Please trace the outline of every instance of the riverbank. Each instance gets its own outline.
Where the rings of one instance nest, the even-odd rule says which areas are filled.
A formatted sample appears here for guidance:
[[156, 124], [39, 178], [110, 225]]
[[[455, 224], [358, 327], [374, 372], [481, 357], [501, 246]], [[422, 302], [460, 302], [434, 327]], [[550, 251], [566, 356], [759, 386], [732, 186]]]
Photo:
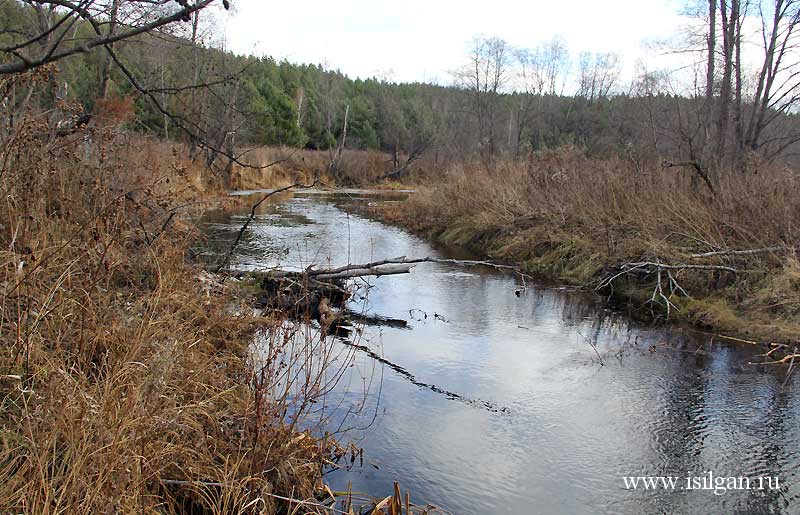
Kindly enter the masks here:
[[313, 388], [282, 390], [289, 384], [277, 371], [280, 361], [271, 366], [255, 363], [250, 354], [254, 336], [259, 330], [277, 356], [288, 349], [281, 320], [248, 316], [247, 302], [235, 281], [207, 276], [189, 252], [201, 236], [189, 216], [219, 202], [220, 180], [187, 158], [182, 146], [110, 131], [79, 131], [66, 137], [44, 138], [31, 121], [2, 147], [0, 182], [4, 200], [0, 205], [0, 290], [2, 297], [0, 375], [3, 408], [0, 414], [0, 509], [17, 513], [238, 513], [257, 503], [260, 514], [291, 511], [286, 499], [313, 499], [320, 494], [322, 466], [341, 452], [333, 441], [317, 440], [301, 430], [301, 413], [319, 394]]
[[556, 280], [593, 289], [613, 302], [627, 307], [635, 316], [657, 320], [685, 321], [705, 329], [752, 341], [795, 344], [800, 336], [800, 266], [795, 251], [800, 235], [800, 201], [797, 197], [797, 176], [790, 170], [764, 167], [756, 172], [724, 176], [713, 195], [687, 170], [646, 165], [621, 159], [589, 160], [574, 148], [533, 154], [526, 162], [500, 163], [490, 168], [477, 164], [451, 167], [434, 183], [422, 188], [405, 203], [388, 206], [381, 211], [385, 219], [442, 243], [462, 245], [491, 258], [520, 264], [526, 271]]

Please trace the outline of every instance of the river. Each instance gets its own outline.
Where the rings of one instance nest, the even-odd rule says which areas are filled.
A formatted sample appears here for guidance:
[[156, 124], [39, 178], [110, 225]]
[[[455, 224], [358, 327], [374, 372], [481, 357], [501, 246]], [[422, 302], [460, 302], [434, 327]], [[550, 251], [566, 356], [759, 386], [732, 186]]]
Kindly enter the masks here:
[[[340, 400], [334, 404], [352, 427], [345, 437], [364, 449], [364, 463], [327, 474], [326, 480], [335, 491], [348, 488], [378, 496], [390, 494], [395, 480], [419, 503], [429, 502], [457, 514], [800, 514], [800, 382], [795, 375], [786, 380], [786, 369], [749, 365], [759, 359], [753, 349], [680, 328], [648, 328], [602, 307], [592, 296], [566, 288], [531, 284], [489, 268], [429, 263], [417, 265], [410, 274], [371, 279], [366, 297], [351, 300], [352, 310], [408, 321], [409, 327], [364, 326], [353, 368], [332, 394]], [[438, 248], [407, 232], [361, 215], [367, 204], [402, 199], [355, 190], [338, 194], [300, 193], [263, 206], [231, 262], [237, 268], [362, 263], [389, 257], [463, 257], [457, 250]], [[245, 220], [247, 210], [232, 215], [210, 214], [206, 228], [214, 241], [229, 241]], [[630, 487], [624, 477], [675, 476], [675, 486]], [[731, 485], [729, 477], [749, 477], [750, 490], [742, 479]], [[354, 384], [366, 384], [360, 402]]]

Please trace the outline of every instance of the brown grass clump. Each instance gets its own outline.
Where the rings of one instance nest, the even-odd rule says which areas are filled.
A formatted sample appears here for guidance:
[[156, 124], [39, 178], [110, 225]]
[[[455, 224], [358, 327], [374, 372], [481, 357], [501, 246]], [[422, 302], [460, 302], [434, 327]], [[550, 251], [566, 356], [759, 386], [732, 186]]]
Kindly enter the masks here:
[[347, 149], [343, 151], [339, 164], [338, 176], [330, 176], [329, 165], [333, 156], [333, 151], [299, 149], [276, 147], [262, 147], [244, 152], [240, 162], [257, 167], [273, 165], [263, 169], [250, 168], [234, 165], [230, 179], [230, 188], [241, 190], [278, 187], [301, 182], [310, 183], [319, 178], [324, 184], [344, 186], [358, 186], [373, 185], [382, 181], [382, 176], [392, 169], [392, 160], [390, 155], [383, 152]]
[[[287, 503], [275, 496], [311, 499], [319, 486], [321, 464], [331, 456], [332, 443], [317, 440], [300, 431], [299, 414], [319, 391], [306, 363], [292, 363], [306, 375], [305, 389], [275, 390], [293, 382], [281, 374], [281, 361], [255, 369], [248, 351], [255, 328], [271, 322], [229, 314], [230, 295], [219, 296], [198, 281], [199, 269], [186, 261], [186, 245], [197, 236], [180, 214], [214, 186], [175, 151], [173, 146], [111, 132], [84, 129], [59, 137], [52, 134], [48, 114], [30, 114], [0, 141], [0, 430], [0, 512], [36, 514], [61, 513], [272, 513], [286, 508]], [[272, 330], [275, 350], [287, 340], [280, 331]]]
[[[797, 286], [797, 245], [800, 240], [800, 178], [795, 171], [775, 166], [723, 175], [713, 196], [690, 170], [643, 164], [621, 159], [589, 160], [575, 147], [532, 154], [526, 161], [499, 163], [490, 168], [479, 164], [454, 166], [442, 174], [442, 179], [385, 215], [446, 242], [472, 246], [496, 258], [523, 262], [528, 269], [571, 282], [595, 286], [626, 263], [647, 262], [725, 266], [737, 269], [739, 273], [686, 269], [672, 272], [674, 281], [688, 292], [668, 291], [670, 314], [723, 330], [760, 337], [795, 341], [800, 335], [800, 291]], [[653, 297], [657, 277], [652, 266], [640, 272], [622, 274], [604, 293], [638, 301], [653, 316], [666, 317], [666, 302], [659, 296]], [[751, 255], [717, 255], [699, 258], [693, 254], [767, 248], [780, 248]], [[664, 273], [662, 286], [667, 289], [668, 278]]]

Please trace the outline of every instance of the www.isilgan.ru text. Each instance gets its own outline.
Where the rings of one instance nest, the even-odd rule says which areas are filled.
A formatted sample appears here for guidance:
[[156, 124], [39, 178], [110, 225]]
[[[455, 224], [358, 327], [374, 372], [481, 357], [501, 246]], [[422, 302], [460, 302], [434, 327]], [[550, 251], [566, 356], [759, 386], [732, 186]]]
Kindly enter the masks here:
[[717, 476], [711, 470], [699, 475], [694, 475], [690, 473], [684, 476], [640, 476], [622, 477], [624, 488], [631, 490], [700, 490], [712, 492], [716, 495], [722, 495], [731, 490], [780, 490], [779, 478], [775, 476], [758, 476], [754, 477], [738, 476]]

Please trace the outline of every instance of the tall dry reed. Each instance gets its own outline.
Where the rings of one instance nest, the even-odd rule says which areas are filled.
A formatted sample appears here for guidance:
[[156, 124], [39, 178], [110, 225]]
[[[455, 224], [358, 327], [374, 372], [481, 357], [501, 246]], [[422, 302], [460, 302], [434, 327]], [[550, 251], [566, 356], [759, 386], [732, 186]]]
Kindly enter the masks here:
[[[203, 282], [200, 267], [187, 261], [186, 249], [199, 235], [183, 217], [187, 208], [201, 209], [204, 195], [215, 185], [172, 145], [134, 137], [115, 130], [83, 128], [57, 135], [52, 121], [74, 118], [65, 105], [59, 113], [26, 110], [0, 142], [0, 427], [0, 512], [36, 514], [87, 513], [272, 513], [296, 510], [317, 511], [313, 499], [321, 492], [321, 467], [345, 453], [333, 440], [313, 438], [303, 417], [330, 387], [332, 355], [327, 340], [290, 340], [287, 335], [298, 330], [277, 320], [235, 315], [236, 284]], [[250, 348], [256, 330], [264, 331], [275, 358], [268, 364], [252, 360]], [[347, 355], [336, 362], [346, 368]], [[285, 499], [308, 500], [308, 505]]]

